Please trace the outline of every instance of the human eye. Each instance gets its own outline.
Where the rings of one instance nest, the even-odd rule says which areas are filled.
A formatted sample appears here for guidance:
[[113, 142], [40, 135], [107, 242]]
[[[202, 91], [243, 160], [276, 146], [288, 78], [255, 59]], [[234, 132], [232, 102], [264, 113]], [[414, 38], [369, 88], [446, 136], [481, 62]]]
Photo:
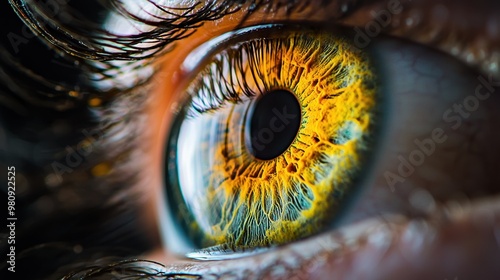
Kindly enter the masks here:
[[[494, 92], [496, 72], [494, 56], [485, 52], [474, 49], [475, 39], [468, 44], [460, 38], [447, 37], [445, 31], [431, 28], [443, 17], [454, 18], [453, 12], [464, 8], [426, 3], [400, 3], [391, 14], [388, 1], [376, 6], [362, 7], [340, 20], [304, 20], [299, 16], [283, 25], [297, 23], [323, 28], [336, 35], [342, 33], [330, 26], [337, 24], [351, 29], [351, 44], [368, 53], [375, 62], [374, 72], [379, 80], [377, 92], [381, 97], [376, 106], [382, 109], [384, 117], [376, 121], [383, 127], [376, 135], [378, 142], [368, 148], [373, 156], [371, 172], [353, 175], [366, 180], [353, 186], [359, 195], [348, 209], [334, 217], [341, 220], [333, 227], [333, 233], [294, 243], [304, 226], [284, 235], [292, 244], [249, 258], [249, 262], [272, 268], [260, 262], [272, 255], [278, 264], [289, 253], [296, 261], [315, 262], [318, 251], [326, 252], [350, 242], [356, 242], [366, 250], [371, 250], [370, 234], [383, 238], [408, 238], [418, 226], [428, 231], [418, 238], [430, 239], [431, 232], [443, 225], [432, 220], [441, 215], [453, 216], [457, 203], [473, 203], [475, 199], [485, 198], [496, 193], [494, 174], [485, 167], [494, 164], [497, 152], [492, 151], [491, 157], [478, 150], [482, 156], [463, 150], [482, 141], [466, 139], [480, 135], [480, 139], [496, 139], [494, 125], [497, 117], [494, 108], [497, 101]], [[267, 33], [227, 41], [211, 53], [202, 47], [203, 56], [190, 54], [178, 73], [182, 77], [176, 90], [177, 96], [174, 114], [167, 115], [173, 123], [164, 168], [167, 205], [167, 222], [163, 229], [168, 249], [178, 253], [199, 250], [187, 256], [204, 259], [233, 258], [238, 252], [281, 244], [282, 240], [269, 238], [262, 244], [248, 246], [251, 241], [268, 238], [258, 223], [267, 221], [262, 201], [271, 200], [277, 208], [305, 195], [299, 190], [294, 196], [265, 182], [246, 184], [245, 179], [255, 179], [247, 174], [229, 172], [215, 180], [219, 168], [240, 168], [235, 161], [241, 160], [243, 166], [262, 164], [254, 153], [246, 163], [245, 153], [250, 154], [254, 148], [247, 138], [249, 120], [231, 119], [231, 113], [241, 117], [247, 101], [251, 103], [255, 95], [273, 93], [272, 87], [265, 83], [252, 93], [245, 92], [245, 83], [256, 84], [255, 78], [243, 74], [241, 68], [250, 67], [274, 77], [271, 65], [286, 68], [283, 55], [270, 62], [261, 58], [257, 64], [246, 51], [245, 44], [251, 44], [258, 38], [267, 38], [271, 43], [261, 45], [258, 52], [261, 57], [266, 55], [267, 48], [277, 54], [283, 50], [272, 48], [273, 36], [287, 39], [288, 30], [277, 23], [274, 36]], [[202, 244], [207, 235], [212, 236], [222, 225], [227, 227], [219, 241]], [[237, 156], [216, 161], [220, 146]], [[249, 268], [235, 260], [226, 264], [228, 276], [236, 264], [248, 273]], [[286, 210], [282, 207], [282, 217], [303, 210], [296, 207]], [[273, 175], [283, 180], [280, 186], [285, 190], [290, 178], [283, 179], [275, 169]], [[226, 53], [232, 53], [241, 64], [232, 68], [232, 57]], [[337, 233], [336, 243], [325, 240]], [[227, 230], [237, 220], [238, 230]], [[312, 235], [324, 232], [324, 228], [317, 227]], [[307, 79], [307, 73], [289, 78]], [[290, 150], [294, 148], [286, 139], [282, 139]], [[228, 188], [236, 191], [235, 197], [227, 193]], [[286, 232], [291, 228], [278, 227], [277, 231]], [[287, 83], [287, 73], [282, 73], [283, 83]], [[371, 14], [371, 20], [358, 16]], [[311, 34], [315, 32], [304, 28], [302, 32]], [[491, 86], [489, 93], [485, 90], [489, 81]], [[306, 167], [298, 173], [308, 174]], [[262, 23], [277, 22], [273, 18]], [[204, 269], [211, 264], [199, 264]], [[312, 96], [320, 98], [321, 93], [316, 93]], [[489, 235], [490, 241], [494, 241], [494, 235]], [[159, 90], [170, 88], [159, 86]], [[283, 88], [278, 81], [277, 88]]]
[[[155, 263], [102, 261], [104, 252], [92, 255], [100, 261], [73, 267], [83, 275], [105, 273], [123, 276], [201, 277], [330, 279], [449, 278], [466, 279], [480, 275], [491, 278], [499, 274], [492, 262], [477, 263], [478, 254], [498, 259], [497, 183], [495, 174], [497, 149], [488, 144], [496, 142], [497, 102], [498, 55], [495, 31], [497, 26], [493, 2], [486, 0], [470, 6], [465, 1], [434, 3], [427, 1], [313, 1], [265, 1], [238, 5], [231, 1], [201, 2], [191, 9], [192, 1], [182, 2], [182, 9], [168, 9], [176, 1], [110, 1], [120, 13], [110, 16], [126, 20], [98, 22], [105, 28], [87, 37], [73, 35], [86, 33], [76, 22], [61, 21], [66, 28], [53, 25], [44, 38], [56, 49], [77, 60], [93, 87], [86, 95], [78, 95], [82, 90], [71, 91], [56, 103], [62, 111], [68, 100], [83, 99], [85, 118], [76, 111], [68, 117], [72, 125], [83, 119], [89, 122], [75, 128], [77, 138], [97, 120], [105, 124], [95, 136], [104, 141], [92, 142], [95, 151], [85, 158], [88, 162], [64, 175], [62, 183], [49, 174], [42, 178], [54, 193], [79, 205], [90, 203], [86, 208], [66, 207], [68, 217], [87, 222], [64, 228], [63, 241], [81, 241], [78, 248], [107, 245], [132, 248], [132, 255], [165, 263], [166, 268]], [[372, 116], [370, 125], [377, 128], [360, 131], [363, 139], [349, 142], [364, 148], [352, 151], [359, 161], [351, 161], [356, 168], [348, 174], [347, 196], [334, 200], [342, 206], [336, 211], [317, 211], [315, 215], [331, 215], [307, 234], [296, 236], [285, 234], [282, 241], [248, 246], [237, 244], [228, 250], [208, 250], [201, 240], [189, 236], [194, 230], [185, 227], [176, 235], [184, 222], [175, 212], [192, 197], [169, 197], [170, 205], [165, 207], [164, 187], [162, 177], [171, 180], [181, 157], [186, 161], [183, 174], [188, 178], [205, 178], [188, 167], [194, 161], [186, 153], [208, 154], [201, 137], [179, 136], [173, 125], [186, 126], [189, 114], [179, 113], [184, 110], [206, 115], [201, 104], [217, 112], [225, 104], [237, 106], [243, 98], [231, 100], [220, 78], [233, 75], [235, 67], [229, 67], [212, 77], [207, 69], [217, 61], [231, 65], [242, 53], [236, 46], [246, 46], [261, 39], [275, 40], [302, 39], [310, 33], [309, 42], [320, 42], [328, 47], [342, 38], [376, 79], [375, 88], [364, 87], [377, 98], [362, 113]], [[85, 229], [91, 219], [111, 210], [122, 213], [117, 220], [103, 220], [101, 231], [93, 233]], [[165, 246], [152, 237], [156, 250], [145, 254], [146, 246], [134, 244], [155, 235], [155, 219], [160, 221]], [[187, 96], [202, 96], [195, 82], [201, 78], [215, 83], [195, 107]], [[194, 140], [200, 145], [172, 145], [170, 167], [163, 161], [166, 142]], [[228, 39], [216, 48], [206, 48], [203, 55], [193, 55], [205, 42], [209, 45], [222, 37]], [[52, 206], [41, 210], [58, 209], [48, 195], [32, 204]], [[243, 257], [233, 252], [265, 247], [266, 251]], [[132, 210], [143, 214], [144, 223], [130, 222]], [[334, 174], [329, 163], [317, 166], [318, 173]], [[218, 136], [212, 129], [202, 129], [204, 137]], [[61, 137], [75, 148], [82, 142]], [[36, 100], [55, 100], [50, 92]], [[101, 189], [106, 186], [117, 195], [111, 197]], [[253, 155], [261, 158], [276, 157], [276, 153]], [[211, 213], [200, 211], [201, 220], [210, 218]], [[212, 89], [220, 91], [222, 98], [213, 98]], [[109, 34], [124, 34], [117, 40], [110, 40]], [[211, 258], [221, 261], [198, 261], [191, 258]], [[459, 23], [466, 17], [474, 28]], [[200, 173], [214, 171], [209, 163]], [[248, 83], [249, 79], [240, 76], [235, 80]], [[134, 192], [125, 192], [125, 186], [133, 186]], [[185, 185], [176, 189], [187, 195]], [[98, 206], [102, 200], [114, 206]], [[89, 189], [95, 193], [94, 199], [89, 199]], [[356, 104], [366, 105], [366, 101], [354, 100]], [[300, 80], [303, 76], [284, 73]], [[261, 196], [272, 203], [277, 199]], [[69, 88], [74, 89], [75, 82], [68, 82]], [[132, 233], [143, 238], [128, 238]], [[248, 37], [238, 35], [248, 30]], [[238, 129], [252, 129], [243, 124]], [[226, 86], [235, 87], [235, 83], [227, 82]], [[200, 18], [189, 18], [190, 12]], [[293, 136], [304, 130], [301, 126]], [[232, 55], [224, 54], [235, 48]], [[101, 195], [110, 199], [97, 199]]]
[[[283, 244], [314, 233], [332, 221], [341, 203], [363, 170], [369, 146], [375, 143], [373, 134], [381, 117], [382, 100], [376, 93], [377, 82], [371, 62], [365, 54], [352, 47], [344, 36], [296, 26], [271, 25], [244, 29], [227, 41], [222, 43], [214, 55], [210, 55], [199, 71], [195, 70], [194, 78], [186, 87], [186, 100], [179, 105], [181, 111], [174, 122], [166, 155], [166, 194], [174, 217], [192, 212], [193, 217], [180, 222], [188, 230], [180, 236], [198, 235], [194, 240], [200, 246], [224, 249], [248, 249]], [[205, 49], [194, 51], [206, 54]]]

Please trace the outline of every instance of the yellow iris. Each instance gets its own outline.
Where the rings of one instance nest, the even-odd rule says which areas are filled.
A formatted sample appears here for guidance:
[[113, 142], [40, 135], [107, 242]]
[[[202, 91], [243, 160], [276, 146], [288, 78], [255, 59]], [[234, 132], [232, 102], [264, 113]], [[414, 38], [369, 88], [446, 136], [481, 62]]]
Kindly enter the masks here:
[[[184, 222], [184, 228], [201, 248], [222, 244], [235, 250], [282, 244], [317, 233], [331, 223], [345, 199], [344, 195], [353, 189], [366, 162], [366, 154], [371, 148], [378, 103], [376, 79], [368, 55], [353, 47], [345, 37], [322, 33], [306, 33], [293, 31], [269, 38], [254, 38], [229, 46], [215, 54], [193, 80], [187, 90], [192, 97], [186, 105], [186, 113], [179, 122], [179, 132], [176, 136], [176, 182], [170, 184], [177, 203], [182, 203], [187, 213], [178, 213], [178, 217]], [[251, 117], [262, 112], [252, 111], [264, 96], [274, 94], [278, 91], [292, 93], [300, 107], [300, 112], [291, 112], [289, 103], [280, 108], [273, 108], [269, 129], [255, 132], [253, 138], [248, 128]], [[252, 150], [276, 140], [278, 130], [288, 129], [288, 123], [298, 122], [298, 130], [285, 150], [272, 158], [260, 159]]]

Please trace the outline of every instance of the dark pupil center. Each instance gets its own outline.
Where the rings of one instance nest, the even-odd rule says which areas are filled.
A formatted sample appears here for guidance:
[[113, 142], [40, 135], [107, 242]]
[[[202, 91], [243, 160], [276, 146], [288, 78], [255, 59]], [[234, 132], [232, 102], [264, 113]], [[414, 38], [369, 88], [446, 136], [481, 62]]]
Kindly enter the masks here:
[[257, 159], [267, 160], [272, 159], [282, 154], [288, 148], [295, 138], [299, 129], [301, 121], [301, 110], [300, 105], [293, 93], [285, 90], [277, 90], [268, 93], [259, 98], [254, 104], [253, 112], [249, 117], [250, 122], [247, 143], [250, 142], [250, 151]]

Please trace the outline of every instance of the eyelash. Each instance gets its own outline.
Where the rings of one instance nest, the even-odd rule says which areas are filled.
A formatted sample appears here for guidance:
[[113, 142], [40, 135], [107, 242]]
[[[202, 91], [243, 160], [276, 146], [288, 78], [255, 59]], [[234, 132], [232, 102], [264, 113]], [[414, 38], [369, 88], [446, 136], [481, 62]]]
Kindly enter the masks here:
[[[150, 58], [155, 56], [171, 44], [190, 35], [196, 27], [200, 26], [203, 22], [216, 20], [245, 8], [248, 11], [242, 22], [253, 13], [259, 10], [272, 11], [283, 9], [290, 13], [307, 5], [311, 1], [281, 1], [265, 0], [235, 1], [231, 0], [215, 1], [202, 6], [199, 2], [195, 7], [181, 8], [175, 8], [175, 13], [169, 11], [152, 0], [146, 0], [149, 4], [154, 5], [158, 12], [162, 12], [165, 16], [152, 16], [146, 19], [128, 10], [120, 1], [112, 0], [103, 5], [110, 12], [118, 12], [130, 19], [153, 28], [149, 31], [129, 36], [116, 35], [105, 30], [95, 21], [81, 15], [66, 3], [67, 0], [61, 0], [62, 4], [58, 7], [53, 7], [41, 2], [27, 4], [25, 0], [9, 0], [10, 3], [20, 17], [55, 48], [69, 52], [75, 56], [85, 60], [103, 61], [116, 60], [138, 60]], [[139, 46], [143, 42], [152, 43], [147, 47]], [[52, 30], [50, 26], [56, 26], [64, 31]], [[113, 51], [106, 51], [104, 47], [107, 47]], [[50, 9], [55, 8], [56, 12]], [[149, 14], [154, 15], [155, 11]]]
[[[155, 6], [156, 11], [163, 11], [166, 16], [145, 18], [126, 10], [122, 2], [117, 0], [98, 1], [101, 6], [106, 9], [107, 14], [112, 11], [119, 11], [129, 19], [151, 28], [150, 31], [128, 36], [114, 34], [104, 30], [98, 22], [80, 14], [67, 4], [68, 0], [60, 0], [50, 3], [60, 3], [59, 7], [54, 8], [59, 12], [55, 14], [47, 4], [40, 2], [29, 2], [25, 0], [9, 0], [10, 4], [27, 25], [32, 27], [42, 37], [52, 45], [54, 49], [73, 54], [69, 59], [66, 55], [65, 60], [79, 65], [88, 76], [95, 74], [102, 80], [112, 80], [123, 64], [113, 64], [118, 60], [129, 61], [128, 69], [148, 65], [157, 57], [167, 52], [174, 42], [190, 35], [199, 26], [205, 22], [215, 20], [242, 10], [246, 12], [237, 28], [244, 24], [247, 19], [254, 13], [262, 11], [266, 14], [272, 15], [283, 12], [288, 18], [295, 13], [304, 12], [310, 4], [315, 7], [334, 6], [329, 11], [330, 17], [342, 20], [349, 19], [349, 15], [366, 6], [374, 7], [367, 3], [363, 4], [354, 0], [336, 1], [318, 0], [258, 0], [242, 1], [222, 0], [219, 4], [215, 1], [201, 7], [197, 10], [190, 8], [175, 9], [184, 12], [180, 15], [169, 13], [165, 8], [156, 4], [154, 0], [143, 0], [149, 4]], [[102, 95], [114, 89], [112, 87], [105, 90], [97, 88], [92, 83], [83, 85], [79, 88], [68, 88], [52, 82], [47, 90], [48, 94], [52, 91], [64, 92], [68, 95], [75, 91], [95, 93]], [[489, 68], [493, 73], [497, 64], [492, 56], [493, 52], [483, 54], [486, 58], [468, 64], [475, 64], [479, 68], [488, 73]], [[412, 31], [423, 26], [414, 26], [407, 28], [403, 26], [389, 27], [390, 34]], [[424, 10], [423, 6], [409, 7], [399, 21], [403, 22], [407, 18], [411, 18], [414, 10]], [[434, 46], [451, 54], [451, 49], [447, 50], [446, 42], [433, 42]], [[475, 50], [455, 55], [460, 59], [467, 61], [468, 54], [473, 54]], [[426, 20], [424, 28], [432, 24], [432, 20]], [[305, 11], [309, 16], [316, 11]], [[144, 42], [148, 42], [148, 46], [140, 46]], [[424, 6], [433, 6], [428, 3], [423, 3]], [[418, 33], [414, 38], [425, 34]], [[56, 29], [50, 26], [56, 26], [61, 27]], [[134, 88], [135, 84], [126, 88]], [[383, 0], [380, 4], [386, 4]], [[430, 8], [424, 8], [430, 12]]]
[[[132, 90], [148, 83], [155, 69], [151, 67], [155, 59], [171, 49], [172, 44], [188, 36], [199, 26], [208, 21], [212, 21], [242, 10], [246, 11], [240, 25], [252, 14], [260, 10], [266, 11], [270, 14], [282, 10], [290, 15], [306, 6], [313, 0], [298, 1], [294, 0], [258, 0], [242, 1], [224, 0], [203, 5], [197, 4], [198, 9], [191, 8], [175, 9], [179, 14], [170, 13], [163, 7], [158, 6], [154, 0], [144, 0], [146, 4], [154, 5], [156, 11], [163, 11], [165, 16], [145, 18], [127, 10], [121, 1], [115, 0], [91, 2], [85, 5], [100, 5], [107, 17], [117, 12], [127, 19], [148, 27], [150, 31], [127, 36], [110, 33], [102, 27], [104, 19], [90, 18], [81, 14], [65, 0], [46, 2], [35, 2], [24, 0], [8, 0], [10, 4], [26, 26], [31, 26], [37, 36], [47, 42], [50, 47], [50, 56], [54, 56], [51, 63], [64, 64], [82, 73], [80, 80], [76, 83], [66, 85], [61, 81], [35, 75], [29, 68], [19, 64], [15, 55], [1, 53], [8, 66], [19, 73], [16, 79], [34, 81], [15, 90], [20, 94], [32, 96], [31, 103], [61, 110], [66, 110], [88, 104], [92, 98], [98, 97], [103, 103], [116, 97], [117, 93]], [[136, 77], [132, 83], [127, 77], [127, 84], [116, 83], [117, 78], [128, 73], [138, 73], [137, 69], [150, 70], [145, 75]], [[19, 84], [9, 79], [6, 83]], [[315, 0], [319, 3], [328, 2], [323, 0]], [[144, 46], [144, 42], [148, 42], [148, 46]], [[33, 96], [36, 91], [38, 95]]]

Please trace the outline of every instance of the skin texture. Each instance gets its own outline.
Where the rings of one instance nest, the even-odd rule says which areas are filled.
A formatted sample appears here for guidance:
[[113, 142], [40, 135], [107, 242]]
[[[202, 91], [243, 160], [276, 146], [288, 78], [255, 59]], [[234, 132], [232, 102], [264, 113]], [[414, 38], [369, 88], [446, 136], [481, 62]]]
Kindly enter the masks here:
[[[156, 70], [140, 74], [125, 65], [111, 81], [107, 80], [98, 86], [120, 85], [106, 94], [92, 92], [84, 97], [69, 85], [69, 102], [41, 101], [38, 95], [19, 99], [51, 110], [29, 111], [39, 119], [48, 119], [51, 111], [63, 111], [75, 99], [93, 114], [56, 115], [57, 119], [67, 119], [78, 139], [66, 138], [54, 131], [36, 139], [61, 140], [61, 155], [71, 154], [66, 147], [90, 147], [94, 149], [86, 158], [86, 163], [63, 175], [62, 183], [47, 175], [53, 159], [47, 160], [43, 168], [19, 169], [16, 179], [20, 190], [25, 180], [25, 197], [20, 191], [18, 197], [28, 211], [18, 229], [19, 249], [57, 242], [57, 256], [69, 261], [61, 266], [44, 250], [40, 260], [31, 262], [18, 256], [18, 268], [34, 278], [59, 278], [74, 273], [74, 278], [91, 273], [105, 277], [135, 275], [138, 280], [146, 270], [153, 279], [169, 279], [175, 276], [197, 279], [498, 279], [500, 274], [500, 199], [498, 195], [499, 117], [499, 36], [498, 4], [493, 1], [401, 1], [402, 9], [389, 5], [390, 1], [368, 1], [358, 10], [340, 0], [313, 6], [313, 0], [305, 10], [287, 15], [286, 10], [258, 11], [247, 17], [249, 7], [218, 19], [206, 21], [189, 36], [177, 41], [174, 48], [152, 60]], [[239, 27], [275, 22], [312, 21], [328, 29], [335, 24], [359, 27], [362, 31], [378, 19], [373, 11], [390, 11], [391, 21], [384, 30], [369, 37], [360, 49], [378, 49], [377, 62], [389, 81], [383, 84], [389, 100], [389, 116], [373, 169], [357, 199], [336, 229], [254, 255], [235, 259], [204, 261], [183, 257], [183, 250], [168, 240], [169, 228], [162, 225], [163, 189], [163, 151], [171, 123], [192, 73], [183, 64], [186, 57], [197, 47], [213, 38]], [[127, 87], [139, 80], [141, 75], [150, 78], [140, 91], [129, 91]], [[80, 49], [64, 50], [68, 60], [85, 52], [90, 43]], [[416, 142], [433, 139], [434, 149], [427, 154]], [[424, 158], [423, 163], [411, 164], [412, 153], [418, 149]], [[46, 223], [45, 217], [57, 217], [63, 213], [70, 218], [52, 223]], [[30, 197], [38, 188], [49, 189], [49, 195]], [[105, 246], [132, 250], [126, 253], [108, 250]], [[138, 218], [127, 220], [131, 213], [122, 209], [133, 209]], [[2, 109], [17, 107], [2, 99]], [[118, 262], [139, 258], [155, 262]], [[478, 106], [470, 105], [471, 96], [478, 98]], [[99, 56], [89, 56], [77, 61], [91, 61]], [[97, 130], [89, 138], [81, 130], [93, 131]], [[396, 37], [384, 41], [382, 33]], [[7, 92], [18, 92], [12, 83]], [[16, 57], [28, 56], [26, 52], [19, 52]], [[37, 219], [46, 224], [37, 227]], [[42, 259], [54, 260], [45, 265]]]

